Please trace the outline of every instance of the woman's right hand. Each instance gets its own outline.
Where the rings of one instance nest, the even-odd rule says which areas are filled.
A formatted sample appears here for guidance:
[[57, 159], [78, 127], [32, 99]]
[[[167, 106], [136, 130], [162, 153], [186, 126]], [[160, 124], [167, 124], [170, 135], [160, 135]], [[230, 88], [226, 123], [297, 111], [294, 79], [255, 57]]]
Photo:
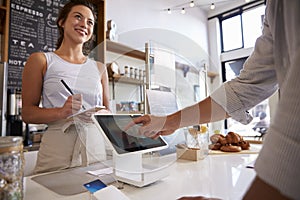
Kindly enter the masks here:
[[65, 102], [62, 108], [62, 118], [64, 119], [71, 115], [75, 114], [75, 113], [79, 112], [79, 111], [82, 107], [82, 95], [80, 94], [76, 94], [69, 96]]

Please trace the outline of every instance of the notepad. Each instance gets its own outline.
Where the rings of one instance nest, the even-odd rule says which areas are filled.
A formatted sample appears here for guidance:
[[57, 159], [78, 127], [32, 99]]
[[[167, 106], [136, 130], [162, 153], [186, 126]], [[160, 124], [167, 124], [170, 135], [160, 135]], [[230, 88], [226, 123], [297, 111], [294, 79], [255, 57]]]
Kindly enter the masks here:
[[81, 109], [80, 111], [71, 115], [67, 117], [67, 119], [78, 116], [79, 115], [84, 114], [89, 112], [92, 113], [98, 112], [98, 111], [107, 108], [104, 106], [98, 106], [85, 110]]
[[88, 173], [95, 176], [99, 176], [103, 175], [112, 174], [113, 172], [113, 168], [111, 167], [107, 167], [109, 168], [104, 168], [91, 171], [87, 171], [87, 173]]

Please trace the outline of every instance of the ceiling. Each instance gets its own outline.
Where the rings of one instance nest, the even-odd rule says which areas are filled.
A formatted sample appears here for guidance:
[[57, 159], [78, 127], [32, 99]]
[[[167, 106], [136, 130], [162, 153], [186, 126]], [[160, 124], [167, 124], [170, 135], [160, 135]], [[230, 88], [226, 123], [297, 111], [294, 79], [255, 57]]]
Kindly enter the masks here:
[[[194, 0], [195, 7], [198, 7], [207, 11], [211, 10], [210, 9], [210, 5], [213, 3], [216, 7], [217, 8], [225, 5], [230, 4], [237, 2], [241, 2], [241, 0]], [[169, 9], [173, 10], [178, 10], [183, 8], [187, 8], [189, 7], [189, 3], [193, 0], [167, 0], [168, 3], [165, 4], [170, 7], [166, 8], [165, 9], [171, 8]]]

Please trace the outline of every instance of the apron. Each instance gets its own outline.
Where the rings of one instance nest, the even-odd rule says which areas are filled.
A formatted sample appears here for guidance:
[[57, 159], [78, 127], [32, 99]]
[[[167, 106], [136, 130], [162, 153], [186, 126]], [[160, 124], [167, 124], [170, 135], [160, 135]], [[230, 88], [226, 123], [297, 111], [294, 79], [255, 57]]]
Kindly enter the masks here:
[[89, 165], [89, 164], [101, 161], [106, 160], [105, 142], [102, 136], [97, 128], [94, 123], [88, 123], [84, 122], [76, 118], [72, 118], [75, 120], [62, 120], [48, 124], [48, 129], [43, 135], [39, 150], [38, 155], [36, 166], [34, 172], [39, 173], [53, 171], [70, 168], [70, 167], [85, 166]]

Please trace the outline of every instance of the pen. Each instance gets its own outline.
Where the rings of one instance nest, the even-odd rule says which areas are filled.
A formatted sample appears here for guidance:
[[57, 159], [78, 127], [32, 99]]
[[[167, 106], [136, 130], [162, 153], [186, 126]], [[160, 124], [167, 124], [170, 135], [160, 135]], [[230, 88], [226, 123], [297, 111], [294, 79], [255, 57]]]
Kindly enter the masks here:
[[[74, 95], [73, 91], [72, 91], [65, 81], [61, 79], [62, 84], [64, 85], [66, 89], [70, 92], [71, 95]], [[82, 104], [82, 108], [85, 110], [84, 104], [83, 106]]]

